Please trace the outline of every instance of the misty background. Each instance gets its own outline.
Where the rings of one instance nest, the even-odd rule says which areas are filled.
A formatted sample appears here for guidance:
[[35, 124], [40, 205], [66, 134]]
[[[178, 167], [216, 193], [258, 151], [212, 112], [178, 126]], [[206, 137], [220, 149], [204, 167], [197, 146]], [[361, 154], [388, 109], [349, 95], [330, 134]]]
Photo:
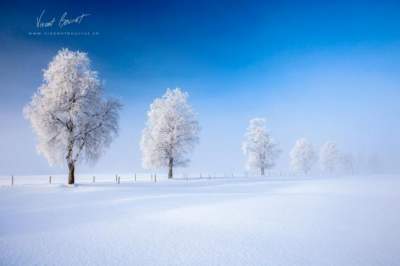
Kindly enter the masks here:
[[[279, 144], [282, 151], [276, 170], [289, 170], [289, 153], [297, 138], [304, 137], [311, 141], [317, 150], [326, 140], [337, 142], [339, 151], [353, 154], [358, 172], [375, 173], [400, 173], [400, 127], [399, 118], [400, 74], [400, 4], [395, 2], [369, 2], [347, 1], [324, 4], [310, 1], [292, 3], [256, 1], [230, 2], [138, 1], [130, 3], [60, 2], [55, 3], [40, 1], [33, 4], [17, 1], [12, 3], [1, 2], [0, 8], [0, 175], [65, 173], [65, 166], [50, 167], [44, 158], [37, 154], [35, 137], [27, 120], [23, 118], [22, 110], [42, 82], [42, 71], [59, 49], [63, 47], [87, 52], [105, 85], [106, 94], [120, 99], [124, 106], [121, 113], [119, 136], [95, 165], [78, 165], [76, 173], [122, 173], [142, 171], [139, 146], [140, 135], [144, 125], [149, 104], [169, 88], [181, 87], [190, 94], [190, 102], [197, 113], [201, 127], [200, 142], [196, 147], [186, 172], [243, 173], [246, 164], [240, 146], [249, 120], [255, 117], [266, 117], [269, 132]], [[32, 36], [27, 33], [36, 30], [35, 22], [43, 9], [47, 17], [60, 17], [66, 10], [71, 17], [86, 13], [90, 14], [81, 24], [68, 26], [70, 31], [99, 31], [99, 36]]]

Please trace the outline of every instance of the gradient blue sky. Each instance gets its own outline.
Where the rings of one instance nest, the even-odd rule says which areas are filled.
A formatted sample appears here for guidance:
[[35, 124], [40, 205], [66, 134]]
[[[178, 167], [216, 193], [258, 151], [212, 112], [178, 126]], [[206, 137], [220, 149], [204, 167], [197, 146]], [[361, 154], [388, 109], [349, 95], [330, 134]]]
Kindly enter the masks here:
[[[249, 118], [261, 116], [267, 118], [269, 129], [283, 150], [277, 169], [287, 169], [288, 152], [297, 138], [308, 137], [317, 147], [327, 140], [337, 141], [340, 149], [360, 157], [378, 154], [388, 171], [398, 171], [400, 158], [399, 98], [400, 94], [400, 2], [370, 1], [238, 1], [133, 1], [129, 3], [114, 1], [46, 1], [25, 2], [17, 1], [1, 1], [0, 6], [0, 136], [0, 175], [17, 174], [43, 174], [63, 172], [64, 167], [49, 167], [45, 159], [36, 153], [34, 136], [27, 121], [23, 118], [22, 109], [41, 83], [43, 69], [60, 48], [85, 51], [89, 54], [94, 68], [105, 82], [107, 94], [120, 98], [125, 107], [121, 114], [120, 135], [99, 162], [93, 166], [82, 165], [77, 170], [82, 173], [97, 172], [109, 173], [142, 171], [138, 145], [148, 106], [154, 98], [162, 95], [167, 87], [180, 87], [188, 91], [202, 127], [201, 140], [194, 153], [188, 172], [243, 172], [244, 160], [240, 146]], [[43, 31], [35, 28], [36, 19], [45, 8], [45, 17], [60, 17], [65, 10], [71, 17], [86, 13], [92, 14], [79, 25], [70, 25], [59, 31], [98, 31], [99, 36], [28, 36], [29, 31]]]

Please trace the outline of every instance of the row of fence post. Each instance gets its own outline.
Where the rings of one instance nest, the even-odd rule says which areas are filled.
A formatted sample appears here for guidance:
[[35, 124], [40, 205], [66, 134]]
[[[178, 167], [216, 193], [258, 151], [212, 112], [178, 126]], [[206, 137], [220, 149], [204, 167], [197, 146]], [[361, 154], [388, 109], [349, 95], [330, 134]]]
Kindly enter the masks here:
[[[202, 172], [199, 176], [201, 180], [204, 177], [210, 179], [218, 177], [215, 173], [214, 175], [208, 174], [203, 176]], [[150, 173], [150, 181], [156, 183], [157, 183], [157, 174], [155, 173]], [[115, 181], [116, 185], [121, 183], [121, 178], [122, 177], [117, 174], [115, 176]], [[10, 182], [11, 186], [14, 186], [15, 182], [15, 176], [11, 174], [11, 178]], [[50, 175], [48, 179], [48, 183], [51, 184], [53, 183], [53, 177]], [[138, 174], [134, 173], [133, 178], [134, 182], [137, 182], [137, 175]], [[189, 175], [184, 174], [183, 177], [187, 181], [189, 181]], [[92, 183], [96, 183], [96, 176], [92, 176]], [[283, 176], [282, 172], [278, 172], [277, 176]], [[267, 176], [271, 176], [271, 173], [267, 173], [266, 177]], [[235, 177], [234, 172], [233, 174], [232, 172], [231, 177]], [[223, 177], [228, 177], [229, 175], [224, 174]], [[248, 177], [248, 173], [246, 171], [245, 176]]]
[[[151, 172], [150, 177], [150, 181], [152, 182], [153, 180], [156, 184], [157, 180], [157, 174], [152, 174]], [[122, 183], [121, 182], [121, 176], [117, 175], [115, 175], [115, 182], [118, 184]], [[133, 177], [135, 183], [137, 180], [137, 174], [135, 173]], [[95, 183], [95, 176], [93, 176], [93, 183]]]
[[[157, 174], [152, 174], [151, 172], [150, 177], [150, 181], [156, 183], [157, 183]], [[117, 175], [115, 175], [115, 183], [120, 184], [121, 182], [121, 176]], [[14, 175], [11, 175], [11, 179], [10, 182], [11, 186], [14, 186], [15, 180], [15, 179]], [[52, 176], [49, 176], [48, 179], [48, 183], [51, 184], [52, 184], [53, 179]], [[92, 183], [96, 183], [96, 176], [92, 176]], [[134, 182], [137, 182], [137, 175], [135, 172], [134, 177]]]

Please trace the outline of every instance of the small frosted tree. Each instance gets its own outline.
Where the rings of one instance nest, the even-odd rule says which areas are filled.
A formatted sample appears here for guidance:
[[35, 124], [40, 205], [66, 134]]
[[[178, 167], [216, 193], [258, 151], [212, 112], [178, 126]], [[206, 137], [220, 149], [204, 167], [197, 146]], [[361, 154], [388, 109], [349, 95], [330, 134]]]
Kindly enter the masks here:
[[297, 140], [293, 148], [290, 153], [290, 163], [292, 170], [306, 174], [308, 174], [310, 171], [316, 160], [316, 155], [313, 146], [309, 141], [304, 138], [300, 138], [302, 139]]
[[45, 69], [43, 83], [33, 97], [31, 101], [24, 109], [25, 117], [29, 120], [38, 140], [37, 148], [39, 153], [43, 155], [51, 165], [59, 165], [66, 162], [69, 170], [68, 179], [68, 184], [75, 184], [75, 169], [77, 161], [84, 160], [92, 162], [96, 161], [118, 132], [118, 112], [121, 107], [118, 101], [111, 99], [107, 100], [103, 98], [103, 92], [101, 84], [98, 78], [97, 72], [91, 70], [90, 61], [86, 53], [71, 51], [67, 49], [61, 49]]
[[173, 178], [173, 168], [179, 166], [186, 166], [189, 162], [188, 155], [193, 150], [194, 146], [199, 140], [199, 124], [195, 115], [191, 107], [188, 102], [188, 93], [184, 92], [178, 88], [173, 90], [167, 89], [166, 93], [160, 98], [155, 99], [151, 105], [147, 115], [148, 120], [146, 126], [143, 131], [140, 146], [142, 154], [142, 163], [144, 168], [151, 169], [164, 167], [168, 167], [168, 178]]
[[276, 159], [279, 157], [280, 151], [277, 147], [277, 145], [273, 139], [269, 135], [266, 128], [266, 120], [262, 118], [255, 118], [250, 120], [249, 125], [245, 134], [245, 139], [242, 145], [242, 149], [244, 154], [247, 158], [247, 162], [246, 167], [249, 170], [255, 169], [259, 170], [261, 175], [265, 175], [265, 169], [269, 169], [274, 167]]
[[340, 160], [342, 168], [346, 173], [350, 173], [352, 176], [354, 173], [354, 158], [352, 154], [348, 153], [344, 154], [343, 153], [340, 157]]
[[319, 159], [320, 165], [322, 170], [331, 173], [336, 170], [339, 160], [339, 151], [338, 153], [337, 145], [333, 142], [328, 141], [321, 147]]
[[377, 174], [382, 172], [383, 167], [382, 166], [382, 161], [380, 155], [377, 153], [376, 152], [369, 154], [369, 155], [367, 159], [367, 169], [365, 170], [369, 171], [369, 173], [373, 174]]

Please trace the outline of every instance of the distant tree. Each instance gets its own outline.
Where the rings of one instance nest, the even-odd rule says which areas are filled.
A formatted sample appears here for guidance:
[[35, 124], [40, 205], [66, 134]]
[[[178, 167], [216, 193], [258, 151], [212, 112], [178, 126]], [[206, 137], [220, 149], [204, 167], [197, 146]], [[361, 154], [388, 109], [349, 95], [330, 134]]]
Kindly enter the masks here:
[[304, 138], [302, 138], [297, 140], [295, 144], [290, 153], [290, 163], [292, 170], [306, 174], [308, 174], [314, 164], [316, 160], [316, 155], [312, 144]]
[[374, 152], [374, 153], [369, 154], [367, 160], [367, 168], [366, 170], [371, 174], [377, 174], [382, 173], [382, 169], [383, 169], [382, 165], [382, 161], [381, 158], [378, 153]]
[[262, 118], [255, 118], [250, 120], [245, 136], [245, 140], [242, 144], [242, 149], [246, 157], [247, 155], [247, 169], [259, 169], [261, 175], [265, 175], [265, 169], [269, 169], [274, 167], [276, 159], [279, 157], [280, 151], [277, 146], [275, 142], [270, 136], [267, 131], [266, 126], [266, 120]]
[[24, 112], [38, 138], [37, 151], [44, 156], [51, 165], [60, 164], [66, 161], [69, 169], [68, 184], [74, 184], [76, 163], [80, 160], [85, 159], [92, 162], [96, 161], [118, 132], [118, 112], [121, 106], [117, 100], [107, 100], [103, 98], [102, 86], [98, 78], [97, 72], [91, 70], [90, 61], [86, 53], [71, 51], [67, 49], [62, 49], [57, 54], [44, 72], [44, 81], [32, 98], [31, 102], [24, 108]]
[[340, 162], [342, 167], [344, 171], [344, 172], [349, 173], [352, 175], [354, 174], [354, 157], [349, 153], [345, 153], [347, 154], [342, 154], [340, 157]]
[[339, 160], [339, 153], [337, 149], [337, 145], [333, 142], [328, 141], [330, 142], [327, 142], [321, 147], [319, 159], [321, 168], [324, 171], [331, 173], [336, 170]]
[[142, 153], [142, 163], [144, 168], [149, 169], [164, 167], [168, 167], [168, 178], [173, 178], [173, 168], [177, 166], [185, 166], [189, 163], [188, 154], [193, 150], [194, 146], [199, 140], [199, 132], [200, 128], [196, 117], [191, 107], [188, 102], [188, 93], [184, 92], [178, 88], [173, 90], [167, 89], [166, 93], [160, 98], [155, 99], [153, 103], [150, 105], [150, 109], [147, 114], [148, 119], [146, 126], [143, 131], [140, 146]]

